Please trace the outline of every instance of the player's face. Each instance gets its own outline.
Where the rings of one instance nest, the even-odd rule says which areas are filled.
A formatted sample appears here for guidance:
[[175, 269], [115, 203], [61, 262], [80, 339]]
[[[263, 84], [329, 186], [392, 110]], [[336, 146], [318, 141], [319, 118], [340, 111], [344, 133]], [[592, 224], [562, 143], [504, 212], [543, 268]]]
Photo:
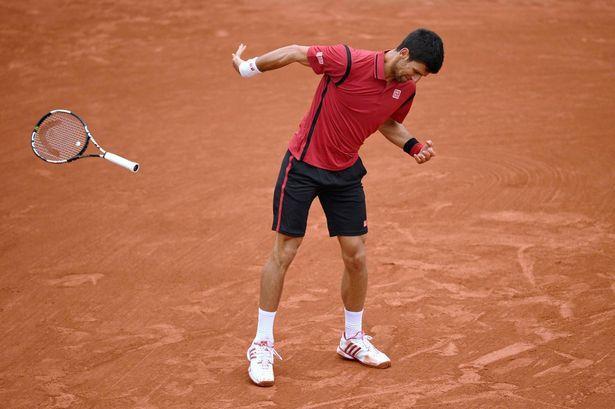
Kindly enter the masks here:
[[425, 77], [430, 74], [425, 64], [421, 62], [410, 60], [408, 56], [404, 56], [400, 55], [401, 59], [397, 62], [395, 72], [395, 78], [397, 82], [405, 82], [411, 80], [417, 83], [421, 78]]

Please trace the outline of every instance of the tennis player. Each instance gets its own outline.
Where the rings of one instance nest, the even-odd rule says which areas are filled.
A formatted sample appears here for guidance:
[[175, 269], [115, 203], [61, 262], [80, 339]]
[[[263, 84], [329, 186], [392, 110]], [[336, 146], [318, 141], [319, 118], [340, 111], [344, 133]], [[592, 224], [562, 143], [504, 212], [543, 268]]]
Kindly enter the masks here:
[[389, 357], [375, 347], [361, 326], [367, 287], [366, 246], [367, 222], [365, 196], [361, 180], [367, 172], [358, 154], [359, 149], [367, 137], [378, 130], [392, 143], [408, 154], [420, 165], [435, 157], [434, 144], [428, 140], [423, 144], [416, 140], [402, 124], [412, 105], [419, 79], [439, 72], [443, 62], [444, 52], [442, 40], [435, 32], [420, 28], [407, 36], [397, 48], [386, 51], [371, 51], [355, 49], [345, 45], [313, 46], [289, 45], [248, 60], [241, 59], [246, 46], [242, 44], [232, 56], [233, 66], [242, 77], [250, 77], [295, 63], [307, 66], [322, 77], [310, 107], [292, 138], [282, 162], [273, 197], [273, 229], [276, 233], [273, 250], [262, 271], [257, 333], [247, 352], [250, 379], [258, 386], [271, 386], [274, 382], [273, 362], [275, 356], [273, 326], [281, 295], [286, 271], [293, 260], [305, 234], [308, 212], [314, 198], [318, 197], [326, 215], [329, 234], [338, 238], [345, 268], [342, 275], [341, 294], [344, 306], [345, 324], [337, 350], [340, 356], [372, 367], [387, 368], [391, 362]]

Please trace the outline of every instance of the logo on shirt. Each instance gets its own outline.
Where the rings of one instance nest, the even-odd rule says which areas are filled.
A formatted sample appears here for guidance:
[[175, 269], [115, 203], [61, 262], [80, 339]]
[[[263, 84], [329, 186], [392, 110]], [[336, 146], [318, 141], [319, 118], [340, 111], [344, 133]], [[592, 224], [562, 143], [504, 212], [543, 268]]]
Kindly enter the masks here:
[[317, 60], [320, 65], [324, 65], [324, 63], [323, 52], [317, 52], [316, 55]]
[[395, 99], [399, 99], [399, 98], [401, 94], [401, 90], [399, 89], [395, 89], [392, 96]]

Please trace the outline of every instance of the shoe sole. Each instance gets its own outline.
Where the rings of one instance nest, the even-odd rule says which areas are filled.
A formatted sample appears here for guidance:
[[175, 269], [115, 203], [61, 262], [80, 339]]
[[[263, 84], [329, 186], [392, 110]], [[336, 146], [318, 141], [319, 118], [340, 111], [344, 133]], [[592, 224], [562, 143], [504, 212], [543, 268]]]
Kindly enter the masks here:
[[363, 365], [368, 367], [382, 369], [389, 368], [391, 365], [391, 361], [386, 361], [380, 364], [376, 365], [369, 364], [361, 361], [358, 359], [351, 356], [347, 354], [342, 350], [338, 347], [337, 349], [337, 353], [340, 357], [344, 359], [358, 362]]
[[249, 376], [252, 382], [256, 385], [260, 387], [270, 387], [274, 385], [274, 381], [265, 381], [257, 382], [252, 376], [251, 372], [249, 370]]

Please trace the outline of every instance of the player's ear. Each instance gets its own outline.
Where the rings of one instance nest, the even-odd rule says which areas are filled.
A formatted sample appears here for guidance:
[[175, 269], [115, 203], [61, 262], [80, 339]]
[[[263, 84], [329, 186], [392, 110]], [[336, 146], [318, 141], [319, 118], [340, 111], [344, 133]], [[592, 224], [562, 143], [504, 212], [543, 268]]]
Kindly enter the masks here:
[[402, 59], [406, 59], [410, 60], [410, 54], [409, 49], [404, 47], [398, 52]]

